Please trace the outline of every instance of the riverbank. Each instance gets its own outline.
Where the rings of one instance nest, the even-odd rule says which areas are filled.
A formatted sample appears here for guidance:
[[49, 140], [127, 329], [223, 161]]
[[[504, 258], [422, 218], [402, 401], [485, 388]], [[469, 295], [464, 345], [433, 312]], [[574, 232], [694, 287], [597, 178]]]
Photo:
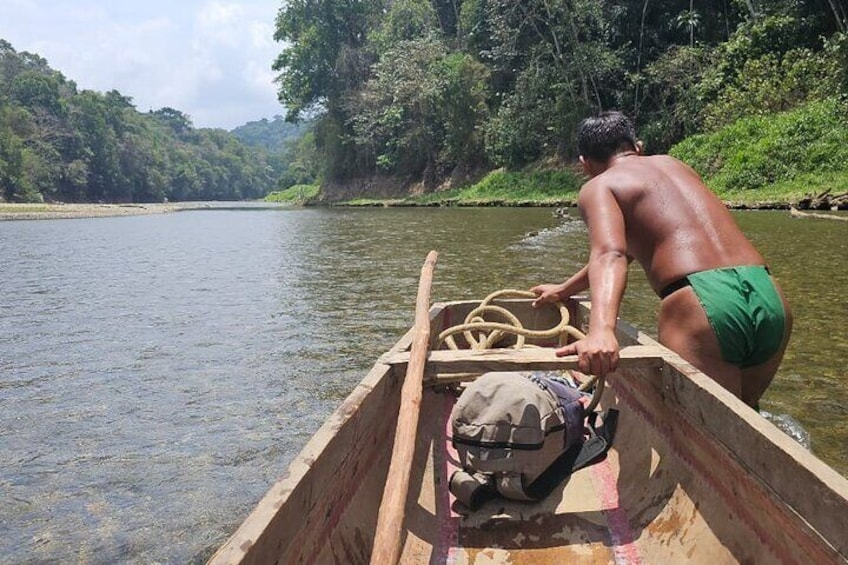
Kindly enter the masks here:
[[[576, 195], [574, 199], [549, 199], [538, 201], [504, 199], [500, 198], [467, 200], [450, 198], [421, 201], [415, 198], [397, 199], [358, 199], [336, 203], [332, 206], [371, 207], [548, 207], [560, 209], [576, 207]], [[789, 202], [781, 201], [774, 202], [764, 201], [756, 201], [722, 200], [729, 209], [738, 210], [789, 210], [793, 208], [797, 209], [797, 205]]]
[[285, 205], [272, 203], [235, 201], [237, 202], [192, 202], [170, 203], [121, 204], [79, 203], [24, 204], [16, 203], [0, 203], [0, 221], [11, 220], [77, 219], [88, 218], [143, 215], [168, 213], [181, 211], [219, 209], [256, 209], [285, 207]]
[[[304, 200], [268, 200], [262, 201], [157, 203], [135, 204], [56, 203], [46, 204], [0, 203], [0, 221], [18, 220], [72, 219], [159, 214], [195, 210], [229, 210], [283, 208], [302, 205], [311, 206], [390, 207], [543, 207], [554, 208], [557, 214], [564, 213], [564, 210], [576, 206], [577, 191], [570, 191], [554, 197], [549, 194], [529, 196], [525, 194], [512, 196], [500, 192], [493, 194], [470, 193], [465, 189], [437, 192], [403, 198], [361, 198], [337, 202], [321, 202], [314, 199], [315, 194]], [[791, 199], [769, 200], [758, 200], [750, 197], [744, 198], [722, 199], [728, 208], [736, 210], [827, 210], [831, 208], [811, 206], [803, 196], [797, 196]], [[841, 203], [839, 209], [845, 209]]]
[[150, 214], [167, 213], [182, 209], [181, 205], [171, 204], [68, 204], [62, 203], [46, 204], [34, 204], [0, 203], [0, 220], [68, 219], [139, 215]]
[[[361, 198], [332, 203], [333, 206], [372, 207], [538, 207], [569, 208], [576, 206], [578, 192], [568, 193], [567, 197], [547, 197], [535, 199], [515, 198], [500, 195], [488, 197], [479, 195], [471, 197], [463, 194], [457, 194], [453, 192], [445, 194], [435, 193], [425, 195], [391, 199]], [[790, 199], [762, 200], [749, 196], [726, 198], [719, 195], [724, 205], [733, 210], [758, 210], [823, 209], [828, 208], [814, 208], [805, 203], [805, 195], [795, 195]]]
[[[344, 197], [344, 191], [337, 189], [328, 193], [318, 193], [310, 202], [331, 205], [369, 207], [409, 207], [422, 206], [445, 207], [547, 207], [567, 208], [575, 206], [581, 185], [585, 182], [586, 178], [569, 168], [552, 171], [510, 172], [502, 170], [492, 171], [477, 182], [468, 186], [417, 194], [401, 195], [393, 197]], [[763, 188], [746, 190], [718, 190], [707, 182], [710, 187], [728, 208], [736, 210], [788, 210], [794, 208], [801, 210], [813, 209], [817, 210], [848, 209], [848, 201], [843, 194], [830, 194], [836, 186], [836, 192], [842, 192], [845, 185], [843, 177], [823, 176], [818, 179], [808, 179], [804, 182], [778, 182]]]

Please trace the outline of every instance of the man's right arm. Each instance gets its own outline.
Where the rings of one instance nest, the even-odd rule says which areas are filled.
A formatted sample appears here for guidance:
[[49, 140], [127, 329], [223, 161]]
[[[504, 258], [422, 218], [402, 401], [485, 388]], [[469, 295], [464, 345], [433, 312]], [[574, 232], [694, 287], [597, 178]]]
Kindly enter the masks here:
[[577, 354], [580, 371], [602, 376], [617, 369], [619, 357], [619, 345], [614, 331], [627, 277], [628, 256], [624, 215], [611, 189], [596, 178], [585, 185], [580, 194], [578, 204], [588, 227], [591, 252], [588, 267], [588, 277], [591, 288], [591, 309], [588, 332], [586, 337], [556, 350], [558, 356]]

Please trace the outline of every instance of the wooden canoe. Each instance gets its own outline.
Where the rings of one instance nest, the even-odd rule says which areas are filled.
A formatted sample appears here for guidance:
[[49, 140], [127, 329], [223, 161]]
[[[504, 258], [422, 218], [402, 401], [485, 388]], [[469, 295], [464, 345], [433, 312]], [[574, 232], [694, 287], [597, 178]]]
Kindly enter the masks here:
[[[446, 486], [455, 461], [445, 425], [456, 395], [426, 384], [449, 374], [498, 370], [553, 370], [574, 368], [574, 358], [556, 358], [551, 348], [501, 349], [484, 352], [437, 350], [428, 355], [419, 427], [402, 532], [401, 563], [647, 563], [848, 563], [848, 481], [699, 371], [649, 337], [622, 322], [617, 331], [623, 349], [620, 369], [608, 377], [600, 406], [619, 410], [618, 430], [606, 458], [566, 478], [543, 500], [534, 504], [494, 499], [475, 511], [460, 513]], [[210, 564], [369, 563], [380, 502], [390, 461], [401, 388], [412, 340], [411, 331], [377, 361], [365, 378], [320, 429], [229, 540], [212, 556]], [[502, 302], [528, 329], [553, 327], [555, 309], [531, 309], [527, 300], [506, 300]], [[435, 304], [430, 311], [432, 335], [464, 319], [477, 301]], [[585, 329], [588, 321], [588, 302], [570, 302], [573, 325]]]

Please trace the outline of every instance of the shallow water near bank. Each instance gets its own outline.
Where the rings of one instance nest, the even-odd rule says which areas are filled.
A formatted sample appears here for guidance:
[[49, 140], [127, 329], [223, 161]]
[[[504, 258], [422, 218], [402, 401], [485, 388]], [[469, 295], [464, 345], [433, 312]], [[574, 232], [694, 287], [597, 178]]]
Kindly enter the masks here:
[[[232, 531], [374, 361], [411, 325], [420, 265], [430, 248], [440, 252], [433, 288], [433, 300], [479, 298], [500, 288], [526, 288], [539, 282], [562, 280], [586, 259], [586, 231], [575, 215], [557, 219], [550, 209], [342, 209], [212, 210], [163, 215], [73, 220], [7, 222], [0, 224], [0, 295], [4, 296], [0, 319], [0, 456], [6, 463], [0, 472], [0, 562], [191, 562], [205, 559]], [[848, 475], [848, 389], [842, 364], [847, 355], [848, 234], [844, 223], [791, 219], [786, 212], [737, 212], [738, 221], [764, 254], [791, 301], [796, 317], [794, 336], [781, 371], [762, 403], [764, 410], [796, 418], [811, 435], [813, 453]], [[658, 302], [634, 265], [622, 316], [652, 334]]]

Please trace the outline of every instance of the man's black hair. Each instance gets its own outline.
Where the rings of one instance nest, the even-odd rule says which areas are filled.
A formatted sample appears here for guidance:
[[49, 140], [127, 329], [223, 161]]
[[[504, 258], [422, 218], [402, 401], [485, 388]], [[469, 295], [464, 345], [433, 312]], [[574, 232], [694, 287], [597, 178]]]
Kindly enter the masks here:
[[618, 111], [607, 111], [585, 119], [579, 125], [577, 131], [577, 142], [579, 153], [583, 156], [601, 162], [605, 162], [616, 153], [626, 150], [636, 150], [636, 133], [634, 124], [626, 115]]

